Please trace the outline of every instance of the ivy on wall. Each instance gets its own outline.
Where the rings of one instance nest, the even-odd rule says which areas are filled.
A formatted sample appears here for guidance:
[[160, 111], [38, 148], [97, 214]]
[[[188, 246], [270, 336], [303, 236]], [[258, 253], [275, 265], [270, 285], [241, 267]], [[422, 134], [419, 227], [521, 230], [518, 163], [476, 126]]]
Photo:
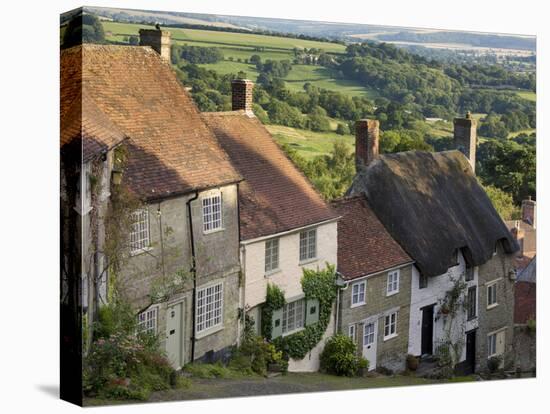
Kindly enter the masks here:
[[[319, 316], [318, 321], [291, 335], [277, 337], [272, 341], [276, 348], [291, 358], [299, 360], [304, 358], [321, 340], [329, 324], [333, 305], [337, 292], [335, 266], [327, 264], [326, 269], [322, 270], [304, 269], [301, 281], [302, 289], [305, 295], [305, 299], [317, 299], [319, 303]], [[262, 309], [262, 334], [266, 339], [271, 340], [273, 310], [284, 307], [284, 293], [277, 287], [273, 285], [268, 285], [265, 305]]]
[[267, 285], [266, 299], [265, 303], [262, 308], [262, 319], [261, 330], [262, 336], [268, 340], [271, 340], [272, 334], [272, 324], [273, 312], [278, 309], [282, 308], [286, 302], [284, 297], [284, 293], [278, 286], [271, 284]]

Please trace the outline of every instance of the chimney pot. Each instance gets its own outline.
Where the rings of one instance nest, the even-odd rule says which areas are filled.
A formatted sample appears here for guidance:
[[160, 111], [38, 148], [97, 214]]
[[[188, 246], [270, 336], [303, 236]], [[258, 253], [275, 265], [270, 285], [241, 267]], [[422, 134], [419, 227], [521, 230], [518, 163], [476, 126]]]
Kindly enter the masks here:
[[357, 173], [360, 169], [369, 165], [379, 154], [379, 120], [362, 119], [357, 121], [355, 125], [356, 133], [356, 167]]
[[471, 115], [469, 110], [464, 118], [454, 118], [454, 142], [455, 148], [462, 152], [468, 159], [475, 175], [476, 154], [477, 144], [477, 130], [476, 132], [477, 122]]
[[254, 84], [251, 80], [245, 79], [236, 79], [232, 81], [232, 110], [235, 111], [240, 110], [244, 110], [247, 114], [252, 115], [253, 113], [252, 107], [253, 101], [253, 90]]
[[162, 58], [168, 62], [170, 62], [171, 58], [171, 53], [170, 49], [171, 43], [171, 34], [169, 31], [154, 29], [139, 29], [140, 41], [140, 46], [149, 46], [157, 52]]

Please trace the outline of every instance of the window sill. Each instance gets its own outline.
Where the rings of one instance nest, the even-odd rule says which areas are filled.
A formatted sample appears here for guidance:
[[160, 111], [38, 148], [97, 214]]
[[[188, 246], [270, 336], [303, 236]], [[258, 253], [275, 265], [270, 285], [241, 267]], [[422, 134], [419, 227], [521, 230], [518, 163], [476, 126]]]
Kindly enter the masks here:
[[138, 256], [145, 253], [153, 250], [153, 247], [150, 246], [150, 247], [145, 248], [133, 251], [130, 252], [130, 257], [133, 257]]
[[313, 258], [311, 259], [306, 259], [302, 261], [299, 262], [299, 266], [301, 266], [313, 263], [318, 261], [318, 258]]
[[223, 227], [219, 227], [221, 228], [210, 230], [203, 230], [203, 235], [208, 235], [213, 234], [224, 231], [226, 229]]
[[387, 336], [386, 335], [383, 339], [384, 342], [392, 339], [397, 337], [399, 335], [397, 333]]
[[366, 305], [366, 302], [358, 302], [360, 303], [352, 304], [351, 303], [350, 308], [354, 308]]
[[475, 316], [467, 318], [467, 322], [469, 322], [477, 320], [477, 315], [475, 315]]
[[224, 329], [224, 325], [223, 324], [215, 327], [209, 328], [196, 334], [196, 339], [200, 339], [218, 332]]
[[279, 269], [274, 269], [270, 271], [264, 273], [264, 277], [268, 278], [269, 277], [275, 274], [283, 272], [282, 271], [282, 270], [278, 268]]
[[494, 304], [488, 305], [486, 309], [489, 310], [495, 308], [500, 304], [496, 303]]
[[386, 297], [389, 297], [395, 295], [399, 293], [399, 290], [395, 291], [393, 291], [389, 293], [386, 294]]
[[280, 335], [283, 337], [285, 337], [301, 331], [306, 328], [302, 327], [301, 328], [295, 329], [289, 332], [283, 333]]

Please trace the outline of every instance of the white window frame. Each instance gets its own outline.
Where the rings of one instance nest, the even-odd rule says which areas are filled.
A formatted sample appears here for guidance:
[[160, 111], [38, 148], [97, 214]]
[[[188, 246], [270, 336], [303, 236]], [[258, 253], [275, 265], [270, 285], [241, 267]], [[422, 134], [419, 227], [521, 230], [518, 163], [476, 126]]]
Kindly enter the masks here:
[[398, 335], [397, 330], [398, 311], [394, 311], [384, 315], [384, 340], [388, 340], [397, 336]]
[[[376, 331], [375, 326], [375, 322], [365, 322], [363, 326], [363, 346], [367, 346], [368, 345], [373, 344], [376, 342], [375, 331]], [[370, 327], [368, 326], [372, 326], [372, 330], [367, 331], [367, 327]]]
[[[351, 308], [361, 306], [366, 304], [366, 284], [367, 284], [366, 280], [362, 280], [364, 281], [357, 282], [351, 285]], [[361, 298], [361, 293], [362, 295], [362, 301]]]
[[357, 332], [356, 325], [354, 324], [348, 326], [348, 335], [352, 340], [355, 344], [357, 340]]
[[131, 213], [131, 227], [129, 236], [130, 252], [131, 255], [136, 255], [151, 249], [150, 234], [150, 229], [149, 210], [146, 208], [142, 208]]
[[[281, 322], [282, 326], [282, 335], [284, 336], [289, 335], [298, 331], [304, 329], [305, 325], [306, 312], [305, 305], [305, 298], [302, 298], [286, 303], [283, 307]], [[292, 322], [292, 327], [293, 328], [289, 329], [289, 322]]]
[[153, 306], [138, 314], [137, 319], [137, 332], [142, 334], [143, 333], [155, 335], [157, 334], [158, 324], [158, 306]]
[[[498, 281], [499, 280], [488, 283], [486, 286], [486, 288], [487, 310], [495, 307], [498, 306], [498, 291], [497, 287], [498, 285]], [[494, 295], [490, 294], [494, 289]], [[494, 302], [492, 302], [492, 296], [494, 296]]]
[[223, 230], [223, 201], [221, 192], [217, 191], [201, 197], [201, 208], [203, 227], [203, 233], [206, 234]]
[[497, 342], [497, 336], [498, 332], [488, 334], [487, 341], [488, 348], [487, 352], [488, 358], [490, 358], [494, 356], [497, 356], [496, 348]]
[[197, 334], [212, 331], [223, 326], [224, 295], [223, 282], [220, 282], [202, 287], [196, 291], [196, 312], [195, 321]]
[[300, 263], [308, 262], [313, 261], [317, 259], [317, 228], [305, 230], [299, 233], [299, 259]]
[[264, 269], [266, 275], [279, 271], [279, 254], [280, 238], [273, 238], [265, 241], [265, 264]]
[[505, 349], [498, 353], [498, 336], [503, 335], [502, 339], [504, 344], [506, 340], [506, 329], [504, 328], [496, 331], [490, 332], [487, 336], [487, 357], [488, 359], [495, 356], [499, 356], [504, 354]]
[[387, 287], [386, 296], [390, 296], [399, 293], [400, 277], [400, 271], [401, 270], [398, 269], [388, 272], [387, 277]]
[[[467, 320], [473, 320], [477, 318], [478, 314], [477, 301], [478, 303], [477, 295], [478, 297], [478, 290], [477, 285], [473, 285], [469, 287], [468, 287], [466, 292], [466, 296], [467, 300], [468, 301], [466, 310], [467, 316]], [[474, 297], [473, 316], [470, 312], [472, 309], [472, 304], [470, 301], [470, 292], [473, 291], [474, 293]]]

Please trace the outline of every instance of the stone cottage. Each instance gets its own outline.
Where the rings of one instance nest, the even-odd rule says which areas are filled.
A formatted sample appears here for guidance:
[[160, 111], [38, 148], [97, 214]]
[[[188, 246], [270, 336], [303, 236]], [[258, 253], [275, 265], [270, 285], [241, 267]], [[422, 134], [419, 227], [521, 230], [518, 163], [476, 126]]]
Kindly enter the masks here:
[[[284, 293], [286, 303], [282, 309], [275, 310], [272, 322], [271, 337], [287, 336], [302, 330], [309, 324], [317, 323], [319, 307], [315, 300], [305, 300], [301, 284], [303, 269], [324, 269], [327, 263], [337, 265], [337, 215], [322, 198], [307, 179], [287, 157], [253, 113], [252, 106], [253, 83], [248, 80], [235, 80], [232, 84], [232, 111], [224, 112], [203, 113], [202, 117], [214, 133], [219, 143], [228, 155], [235, 169], [245, 180], [239, 184], [240, 260], [242, 268], [241, 301], [240, 306], [255, 323], [256, 333], [261, 334], [261, 308], [265, 301], [268, 284], [277, 285]], [[323, 340], [303, 360], [289, 360], [289, 371], [316, 371], [319, 366], [319, 355], [322, 345]], [[328, 326], [325, 336], [332, 333], [333, 327]]]
[[[95, 267], [83, 275], [84, 285], [93, 286], [89, 281], [100, 274], [107, 287], [117, 286], [118, 294], [129, 302], [137, 313], [139, 329], [158, 334], [174, 367], [178, 368], [192, 360], [222, 357], [237, 340], [239, 296], [239, 231], [237, 185], [242, 179], [204, 121], [189, 95], [178, 81], [168, 61], [169, 33], [158, 30], [141, 32], [141, 47], [93, 45], [87, 44], [63, 50], [61, 54], [61, 99], [62, 136], [70, 134], [68, 118], [81, 96], [83, 104], [82, 128], [72, 129], [72, 136], [101, 144], [101, 133], [110, 136], [103, 150], [106, 167], [99, 177], [89, 172], [85, 163], [81, 173], [81, 216], [83, 239], [95, 244]], [[131, 226], [126, 237], [129, 241], [121, 255], [125, 258], [116, 273], [101, 262], [102, 247], [93, 236], [85, 217], [98, 209], [104, 210], [112, 192], [122, 187], [127, 188], [141, 206], [130, 213]], [[116, 172], [121, 184], [115, 183], [115, 175], [112, 171], [112, 146], [123, 139], [127, 156], [123, 170]], [[98, 185], [103, 188], [100, 197], [86, 194], [88, 184]], [[90, 132], [85, 128], [91, 117]]]
[[449, 151], [434, 153], [415, 151], [379, 155], [378, 150], [378, 121], [359, 121], [356, 139], [356, 152], [358, 172], [347, 195], [365, 194], [373, 211], [389, 233], [415, 262], [412, 273], [409, 330], [409, 353], [416, 356], [450, 354], [460, 371], [468, 372], [485, 369], [488, 358], [500, 355], [510, 364], [513, 340], [513, 307], [514, 273], [512, 259], [519, 248], [476, 178], [474, 171], [476, 142], [475, 121], [468, 117], [455, 120], [455, 144], [462, 151]]
[[413, 269], [413, 262], [411, 258], [391, 236], [373, 212], [363, 194], [335, 201], [331, 205], [341, 216], [338, 225], [338, 269], [340, 286], [337, 307], [337, 330], [347, 335], [357, 344], [359, 354], [369, 361], [369, 371], [382, 367], [396, 371], [405, 370], [409, 341], [409, 313], [411, 297], [411, 284]]

